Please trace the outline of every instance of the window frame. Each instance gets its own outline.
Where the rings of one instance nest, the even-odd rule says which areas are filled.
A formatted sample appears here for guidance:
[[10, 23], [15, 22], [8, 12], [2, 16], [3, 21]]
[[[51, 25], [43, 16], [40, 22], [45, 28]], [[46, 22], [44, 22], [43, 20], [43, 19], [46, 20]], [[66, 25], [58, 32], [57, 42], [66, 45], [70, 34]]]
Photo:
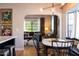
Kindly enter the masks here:
[[[37, 27], [34, 27], [33, 23], [34, 25], [34, 21], [37, 21], [38, 25], [38, 27], [40, 27], [40, 18], [36, 19], [38, 18], [34, 19], [32, 19], [28, 20], [30, 19], [25, 19], [24, 22], [24, 32], [41, 32], [40, 31], [40, 28], [38, 28], [39, 30], [36, 30], [36, 31], [33, 29]], [[31, 23], [31, 29], [32, 27], [31, 31], [27, 31], [25, 30], [26, 26], [25, 23], [28, 21], [32, 22]], [[27, 25], [27, 27], [28, 27], [28, 26]]]
[[[74, 12], [70, 12], [66, 13], [66, 37], [69, 38], [74, 38], [76, 34], [75, 31], [76, 33], [76, 11], [72, 11]], [[73, 22], [74, 22], [73, 27], [74, 27], [72, 31], [73, 32], [71, 36], [69, 36], [69, 15], [68, 14], [70, 13], [74, 13], [74, 17]]]

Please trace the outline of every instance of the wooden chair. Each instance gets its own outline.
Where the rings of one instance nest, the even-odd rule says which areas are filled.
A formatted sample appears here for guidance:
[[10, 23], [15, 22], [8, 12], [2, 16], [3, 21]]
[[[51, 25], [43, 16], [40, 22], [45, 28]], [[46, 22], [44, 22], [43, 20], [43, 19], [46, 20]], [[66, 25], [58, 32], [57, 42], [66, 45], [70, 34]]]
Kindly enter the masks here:
[[60, 41], [54, 40], [56, 41], [52, 41], [52, 46], [54, 50], [54, 55], [59, 56], [64, 56], [69, 55], [69, 48], [73, 46], [74, 45], [74, 41]]
[[[24, 33], [24, 46], [28, 45], [28, 42], [31, 40], [33, 35], [32, 35], [31, 34], [29, 35], [30, 32], [26, 32], [26, 33]], [[30, 36], [31, 35], [31, 36]]]
[[36, 50], [38, 56], [43, 56], [44, 55], [43, 51], [44, 53], [44, 46], [42, 44], [40, 40], [41, 38], [40, 39], [40, 34], [35, 33], [33, 37], [33, 40], [34, 46]]

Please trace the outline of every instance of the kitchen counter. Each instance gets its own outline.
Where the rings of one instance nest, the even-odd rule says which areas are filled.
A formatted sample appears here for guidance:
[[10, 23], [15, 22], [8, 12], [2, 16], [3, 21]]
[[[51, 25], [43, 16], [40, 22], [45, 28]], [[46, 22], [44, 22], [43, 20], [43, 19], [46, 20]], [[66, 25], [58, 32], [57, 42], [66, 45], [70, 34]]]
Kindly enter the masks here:
[[0, 39], [0, 44], [13, 39], [13, 38], [17, 38], [13, 36], [1, 36]]
[[14, 46], [14, 48], [11, 50], [13, 51], [12, 55], [15, 56], [16, 54], [15, 53], [15, 41], [16, 37], [12, 36], [0, 36], [0, 49], [2, 49], [6, 47], [7, 46]]

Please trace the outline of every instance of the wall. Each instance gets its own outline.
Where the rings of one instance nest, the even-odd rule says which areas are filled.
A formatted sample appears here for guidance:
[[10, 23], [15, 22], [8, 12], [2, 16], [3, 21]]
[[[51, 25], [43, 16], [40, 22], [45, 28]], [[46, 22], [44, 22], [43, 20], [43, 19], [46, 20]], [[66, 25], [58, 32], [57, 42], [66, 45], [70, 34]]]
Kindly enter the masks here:
[[[15, 40], [15, 44], [16, 44], [16, 50], [23, 50], [24, 49], [24, 37], [23, 37], [24, 27], [23, 27], [24, 21], [25, 19], [24, 18], [26, 15], [52, 15], [52, 13], [50, 11], [44, 11], [44, 12], [41, 12], [39, 9], [40, 7], [38, 7], [38, 5], [35, 5], [33, 6], [33, 4], [30, 6], [27, 7], [27, 4], [7, 4], [6, 2], [5, 4], [0, 4], [0, 8], [12, 8], [13, 9], [13, 36], [17, 36], [16, 40]], [[55, 14], [59, 16], [59, 19], [60, 19], [60, 26], [59, 26], [60, 28], [59, 28], [59, 33], [61, 38], [61, 33], [62, 33], [62, 31], [61, 28], [63, 28], [61, 27], [61, 11], [58, 11]], [[47, 25], [48, 21], [46, 22], [46, 25], [44, 25], [49, 27], [50, 25]], [[42, 5], [41, 5], [42, 6]], [[34, 7], [35, 6], [35, 7]], [[37, 6], [37, 7], [36, 6]], [[50, 22], [50, 21], [49, 21]], [[49, 24], [50, 24], [50, 23]]]
[[45, 18], [45, 28], [48, 28], [47, 32], [45, 29], [45, 33], [46, 33], [50, 32], [51, 26], [51, 15], [47, 16]]

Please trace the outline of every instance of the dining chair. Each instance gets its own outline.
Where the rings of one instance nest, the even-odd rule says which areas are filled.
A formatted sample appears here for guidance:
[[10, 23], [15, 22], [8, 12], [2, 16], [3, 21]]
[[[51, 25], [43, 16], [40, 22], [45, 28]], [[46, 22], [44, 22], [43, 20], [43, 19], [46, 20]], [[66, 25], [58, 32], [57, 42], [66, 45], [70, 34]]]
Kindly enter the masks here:
[[33, 36], [33, 40], [34, 46], [36, 50], [38, 56], [44, 56], [44, 47], [41, 41], [39, 40], [41, 40], [40, 36], [41, 38], [40, 34], [35, 33]]
[[25, 32], [24, 35], [24, 46], [28, 45], [26, 46], [28, 46], [29, 41], [33, 39], [32, 38], [33, 34], [31, 34], [29, 35], [30, 32]]
[[68, 56], [69, 54], [69, 48], [73, 46], [74, 45], [74, 41], [61, 41], [55, 40], [53, 41], [52, 42], [52, 46], [54, 50], [54, 55], [57, 56]]

